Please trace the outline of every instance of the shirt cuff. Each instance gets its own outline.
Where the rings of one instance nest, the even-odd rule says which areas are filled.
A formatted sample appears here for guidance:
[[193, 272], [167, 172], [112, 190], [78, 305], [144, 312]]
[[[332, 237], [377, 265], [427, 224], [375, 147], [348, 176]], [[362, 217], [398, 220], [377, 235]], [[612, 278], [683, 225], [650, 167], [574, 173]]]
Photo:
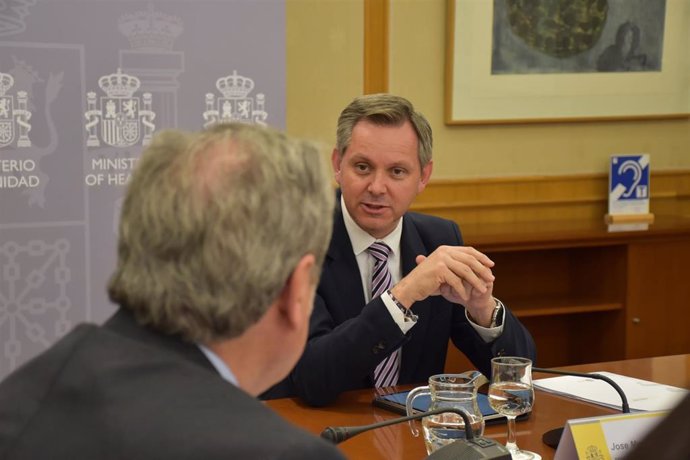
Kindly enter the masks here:
[[405, 335], [416, 323], [416, 321], [406, 317], [391, 297], [387, 291], [381, 294], [381, 299], [391, 315], [391, 316], [400, 329]]
[[485, 343], [489, 343], [496, 339], [502, 334], [505, 321], [505, 316], [506, 308], [499, 299], [494, 298], [497, 303], [501, 305], [501, 318], [500, 325], [493, 328], [486, 328], [479, 325], [474, 322], [470, 317], [466, 309], [465, 310], [465, 314], [467, 319], [469, 323], [477, 332], [484, 341]]

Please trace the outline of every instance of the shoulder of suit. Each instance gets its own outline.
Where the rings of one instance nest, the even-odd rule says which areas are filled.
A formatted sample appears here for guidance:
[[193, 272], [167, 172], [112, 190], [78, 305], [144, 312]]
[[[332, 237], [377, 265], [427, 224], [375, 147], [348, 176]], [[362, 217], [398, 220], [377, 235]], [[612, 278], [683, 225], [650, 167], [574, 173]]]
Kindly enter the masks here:
[[[336, 448], [301, 428], [290, 423], [257, 399], [248, 395], [236, 387], [229, 386], [220, 395], [211, 392], [211, 396], [217, 396], [213, 408], [206, 407], [205, 410], [214, 410], [214, 415], [210, 416], [218, 426], [235, 426], [234, 433], [234, 438], [229, 439], [226, 432], [222, 430], [214, 433], [221, 436], [214, 438], [222, 445], [231, 445], [235, 442], [243, 443], [245, 447], [254, 444], [252, 450], [257, 454], [257, 458], [277, 457], [289, 459], [306, 458], [322, 458], [326, 459], [341, 458]], [[270, 435], [270, 442], [266, 443], [266, 434]], [[238, 420], [242, 420], [242, 426], [237, 426]], [[218, 388], [225, 384], [218, 384]]]
[[407, 212], [404, 217], [419, 229], [432, 229], [436, 231], [446, 229], [449, 231], [454, 231], [453, 229], [459, 229], [458, 225], [454, 221], [436, 216], [414, 212]]
[[416, 223], [427, 224], [450, 225], [457, 225], [453, 221], [443, 218], [436, 216], [415, 212], [410, 211], [404, 215], [411, 220]]
[[452, 244], [462, 244], [462, 239], [458, 225], [453, 221], [436, 216], [413, 212], [409, 212], [405, 214], [405, 218], [409, 224], [413, 225], [423, 240], [433, 245]]

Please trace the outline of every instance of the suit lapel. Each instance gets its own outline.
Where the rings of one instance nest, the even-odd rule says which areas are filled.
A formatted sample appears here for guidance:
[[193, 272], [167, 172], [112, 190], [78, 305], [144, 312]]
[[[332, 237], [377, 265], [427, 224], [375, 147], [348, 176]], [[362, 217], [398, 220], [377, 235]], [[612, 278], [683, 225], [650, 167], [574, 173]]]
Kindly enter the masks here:
[[[412, 311], [419, 316], [418, 323], [409, 331], [410, 339], [403, 347], [400, 381], [406, 383], [410, 381], [416, 367], [424, 352], [424, 338], [428, 332], [431, 297], [414, 304]], [[403, 218], [403, 227], [400, 245], [401, 251], [402, 277], [406, 276], [417, 266], [415, 259], [417, 255], [430, 255], [416, 227], [411, 218], [406, 214]]]
[[365, 298], [358, 266], [350, 239], [346, 229], [338, 195], [338, 204], [335, 210], [333, 234], [327, 255], [326, 268], [322, 276], [328, 277], [328, 286], [338, 286], [339, 291], [328, 300], [340, 303], [340, 308], [334, 308], [333, 311], [346, 311], [346, 319], [359, 315], [365, 302]]

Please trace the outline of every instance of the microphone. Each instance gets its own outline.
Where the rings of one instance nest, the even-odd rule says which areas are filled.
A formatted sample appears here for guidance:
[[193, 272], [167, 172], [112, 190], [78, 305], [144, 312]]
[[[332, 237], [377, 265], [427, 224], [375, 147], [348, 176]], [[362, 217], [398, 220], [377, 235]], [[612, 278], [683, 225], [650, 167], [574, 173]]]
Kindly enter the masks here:
[[448, 460], [458, 458], [508, 460], [512, 458], [506, 447], [489, 438], [475, 436], [472, 429], [469, 418], [465, 411], [455, 408], [440, 408], [432, 410], [368, 425], [359, 426], [327, 427], [320, 433], [321, 438], [325, 439], [335, 444], [342, 442], [364, 432], [433, 415], [444, 413], [454, 413], [460, 415], [465, 425], [466, 439], [459, 439], [439, 449], [426, 458], [430, 460]]
[[[613, 387], [620, 396], [622, 403], [622, 413], [630, 413], [629, 403], [625, 394], [618, 384], [608, 377], [600, 374], [592, 373], [584, 373], [569, 371], [554, 370], [544, 368], [532, 367], [532, 371], [552, 374], [590, 378], [604, 381]], [[564, 427], [559, 427], [545, 432], [542, 437], [542, 441], [547, 445], [555, 449], [556, 449], [559, 443]]]
[[441, 408], [397, 418], [368, 425], [356, 426], [332, 427], [326, 427], [319, 436], [335, 444], [338, 444], [355, 436], [363, 432], [413, 420], [416, 420], [428, 416], [444, 413], [454, 413], [460, 415], [466, 427], [466, 437], [468, 441], [474, 439], [474, 434], [467, 414], [462, 410], [454, 408]]

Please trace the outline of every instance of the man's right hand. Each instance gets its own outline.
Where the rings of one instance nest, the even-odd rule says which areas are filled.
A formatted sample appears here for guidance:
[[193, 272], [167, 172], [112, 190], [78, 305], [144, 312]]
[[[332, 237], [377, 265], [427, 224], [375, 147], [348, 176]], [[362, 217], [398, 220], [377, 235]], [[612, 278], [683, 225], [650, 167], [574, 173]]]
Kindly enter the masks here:
[[487, 256], [471, 247], [463, 246], [441, 246], [427, 257], [420, 255], [416, 257], [417, 267], [391, 289], [394, 296], [405, 307], [410, 308], [414, 302], [423, 300], [432, 295], [442, 295], [451, 302], [465, 305], [478, 298], [491, 298], [494, 279], [491, 269], [495, 264]]

